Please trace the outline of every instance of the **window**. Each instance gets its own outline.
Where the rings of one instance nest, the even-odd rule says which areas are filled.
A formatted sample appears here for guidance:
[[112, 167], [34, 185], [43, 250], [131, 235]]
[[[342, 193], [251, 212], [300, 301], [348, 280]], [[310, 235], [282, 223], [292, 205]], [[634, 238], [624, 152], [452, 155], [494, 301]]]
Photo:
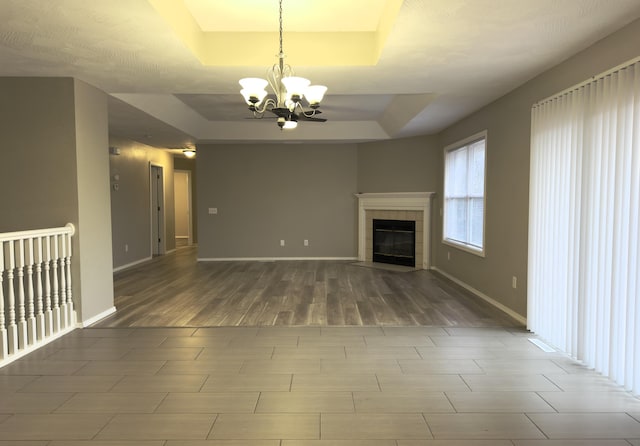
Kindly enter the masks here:
[[444, 216], [443, 229], [443, 241], [470, 252], [484, 256], [485, 161], [485, 156], [487, 133], [485, 131], [464, 140], [446, 147], [445, 152]]

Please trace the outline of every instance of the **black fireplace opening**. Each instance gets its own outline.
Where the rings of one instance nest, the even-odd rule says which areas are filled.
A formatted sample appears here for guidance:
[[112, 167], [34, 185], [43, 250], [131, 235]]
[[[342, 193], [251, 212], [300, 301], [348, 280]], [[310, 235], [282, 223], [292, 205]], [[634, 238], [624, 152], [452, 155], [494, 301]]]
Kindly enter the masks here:
[[373, 261], [376, 262], [408, 266], [415, 267], [415, 221], [373, 219]]

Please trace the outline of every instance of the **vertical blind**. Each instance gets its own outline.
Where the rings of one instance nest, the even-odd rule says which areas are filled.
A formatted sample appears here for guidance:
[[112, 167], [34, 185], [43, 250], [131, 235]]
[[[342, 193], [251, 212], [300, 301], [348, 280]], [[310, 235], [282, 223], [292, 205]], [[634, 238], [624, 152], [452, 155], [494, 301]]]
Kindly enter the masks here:
[[640, 393], [640, 162], [640, 62], [636, 61], [596, 78], [569, 91], [535, 105], [532, 110], [528, 284], [528, 328], [572, 356], [636, 393]]

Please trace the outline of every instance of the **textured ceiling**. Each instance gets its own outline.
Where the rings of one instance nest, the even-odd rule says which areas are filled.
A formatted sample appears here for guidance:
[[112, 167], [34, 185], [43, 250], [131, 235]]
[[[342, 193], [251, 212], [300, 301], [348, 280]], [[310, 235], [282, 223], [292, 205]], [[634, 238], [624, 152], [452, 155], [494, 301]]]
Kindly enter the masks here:
[[[260, 122], [244, 119], [249, 115], [239, 95], [238, 78], [264, 75], [267, 66], [203, 66], [147, 0], [1, 0], [0, 5], [0, 76], [74, 76], [111, 94], [110, 127], [112, 134], [159, 146], [175, 146], [198, 141], [361, 141], [433, 133], [460, 119], [640, 16], [639, 0], [404, 0], [376, 66], [303, 66], [288, 58], [297, 74], [330, 87], [322, 107], [327, 123], [302, 123], [294, 132], [280, 132], [271, 119]], [[242, 0], [216, 1], [226, 7], [225, 26], [235, 29], [255, 22], [256, 27], [264, 26], [264, 11], [247, 11]], [[336, 24], [359, 20], [355, 13], [344, 14], [341, 1], [284, 0], [285, 30], [288, 3], [328, 8], [314, 14], [336, 18]], [[184, 0], [192, 8], [207, 6], [205, 0]], [[273, 16], [277, 19], [277, 0], [262, 0], [262, 4], [272, 4]], [[279, 42], [273, 41], [274, 56]]]

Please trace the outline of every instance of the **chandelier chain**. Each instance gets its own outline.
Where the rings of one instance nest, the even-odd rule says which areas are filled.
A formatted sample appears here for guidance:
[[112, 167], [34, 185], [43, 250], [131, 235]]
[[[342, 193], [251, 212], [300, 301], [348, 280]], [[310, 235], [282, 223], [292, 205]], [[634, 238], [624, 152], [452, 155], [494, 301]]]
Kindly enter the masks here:
[[279, 56], [281, 57], [284, 55], [283, 50], [283, 14], [282, 1], [284, 0], [279, 0]]

